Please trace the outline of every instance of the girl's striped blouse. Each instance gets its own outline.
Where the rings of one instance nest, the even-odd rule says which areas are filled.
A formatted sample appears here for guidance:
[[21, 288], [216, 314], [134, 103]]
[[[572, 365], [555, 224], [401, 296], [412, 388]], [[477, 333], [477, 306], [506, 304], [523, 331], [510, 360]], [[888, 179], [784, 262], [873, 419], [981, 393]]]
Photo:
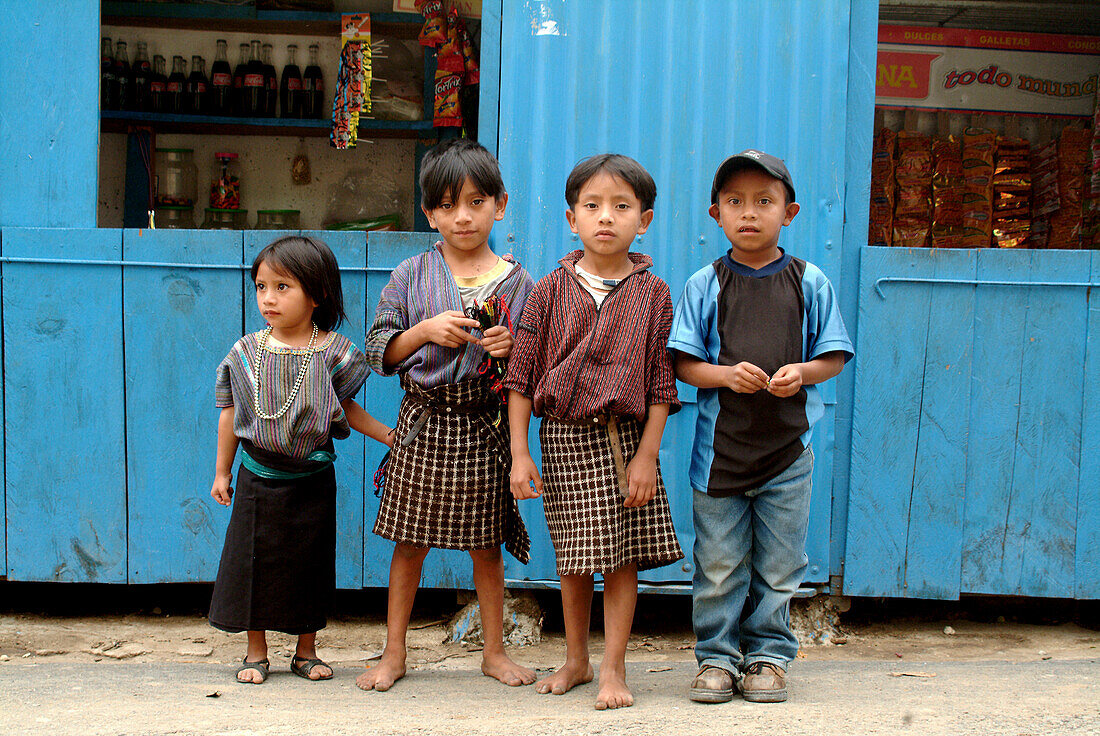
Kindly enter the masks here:
[[[314, 355], [295, 400], [287, 412], [275, 420], [257, 419], [254, 409], [255, 364], [260, 332], [243, 336], [217, 368], [215, 397], [218, 408], [235, 407], [234, 432], [238, 438], [245, 439], [266, 450], [298, 459], [304, 458], [331, 439], [344, 439], [351, 431], [340, 403], [354, 397], [363, 385], [369, 372], [365, 356], [346, 337], [331, 331], [322, 344], [313, 348]], [[307, 352], [306, 348], [286, 348], [267, 345], [260, 382], [260, 408], [263, 414], [276, 414], [289, 396]]]
[[680, 409], [667, 341], [674, 313], [667, 284], [649, 271], [653, 261], [645, 254], [629, 253], [635, 269], [610, 292], [598, 310], [592, 296], [582, 287], [574, 266], [584, 253], [579, 249], [560, 259], [560, 267], [539, 281], [529, 297], [516, 330], [515, 343], [509, 360], [505, 386], [533, 399], [533, 414], [572, 420], [608, 413], [645, 420], [648, 405], [669, 403], [671, 413]]

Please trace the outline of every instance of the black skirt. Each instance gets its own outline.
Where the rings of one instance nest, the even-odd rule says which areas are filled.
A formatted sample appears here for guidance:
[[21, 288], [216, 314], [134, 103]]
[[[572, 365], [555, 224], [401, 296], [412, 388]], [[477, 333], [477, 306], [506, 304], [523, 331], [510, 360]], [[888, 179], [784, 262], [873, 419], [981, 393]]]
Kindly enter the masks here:
[[209, 617], [210, 624], [224, 631], [274, 630], [296, 635], [314, 632], [325, 627], [335, 591], [336, 485], [334, 467], [330, 464], [324, 469], [305, 477], [292, 479], [269, 479], [258, 476], [242, 466], [238, 472], [232, 511], [213, 594]]

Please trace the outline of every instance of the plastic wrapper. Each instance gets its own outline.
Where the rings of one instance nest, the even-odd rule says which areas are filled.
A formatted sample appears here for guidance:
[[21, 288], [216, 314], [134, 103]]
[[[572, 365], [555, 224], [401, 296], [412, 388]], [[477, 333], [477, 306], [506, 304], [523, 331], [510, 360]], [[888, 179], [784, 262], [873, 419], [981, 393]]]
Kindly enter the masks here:
[[895, 160], [894, 155], [897, 133], [887, 128], [882, 128], [875, 134], [872, 157], [870, 214], [868, 244], [878, 246], [891, 246], [893, 237], [893, 222], [896, 185], [894, 177]]
[[1036, 217], [1048, 215], [1058, 210], [1061, 206], [1059, 194], [1059, 172], [1057, 152], [1057, 141], [1053, 140], [1045, 145], [1040, 147], [1033, 153], [1032, 160], [1033, 212]]
[[899, 219], [910, 218], [931, 219], [932, 207], [931, 188], [929, 184], [900, 184], [897, 191], [895, 209], [895, 217]]
[[415, 6], [424, 18], [425, 22], [418, 36], [419, 43], [423, 46], [438, 48], [447, 41], [445, 12], [442, 0], [416, 0]]
[[892, 238], [894, 247], [905, 247], [912, 248], [929, 246], [930, 225], [927, 220], [899, 219], [894, 222]]
[[480, 76], [478, 57], [473, 41], [464, 21], [459, 19], [459, 26], [462, 43], [462, 54], [464, 65], [464, 84], [470, 86], [479, 84]]
[[994, 162], [996, 145], [996, 134], [986, 129], [970, 127], [963, 132], [963, 140], [964, 158], [979, 159], [992, 166]]
[[896, 181], [900, 184], [907, 183], [930, 184], [932, 176], [932, 150], [930, 140], [927, 136], [909, 131], [901, 131], [897, 137], [898, 156], [895, 172]]
[[444, 69], [451, 71], [464, 72], [465, 66], [462, 51], [461, 27], [463, 23], [456, 9], [451, 8], [444, 27], [445, 39], [438, 49], [437, 56], [437, 69]]
[[957, 141], [950, 137], [946, 139], [937, 139], [932, 142], [933, 160], [932, 199], [933, 204], [931, 237], [933, 247], [960, 247], [963, 225], [963, 204], [964, 182], [962, 171], [961, 149]]
[[462, 72], [437, 69], [435, 77], [433, 127], [462, 127], [463, 121], [460, 106], [460, 93], [462, 86]]

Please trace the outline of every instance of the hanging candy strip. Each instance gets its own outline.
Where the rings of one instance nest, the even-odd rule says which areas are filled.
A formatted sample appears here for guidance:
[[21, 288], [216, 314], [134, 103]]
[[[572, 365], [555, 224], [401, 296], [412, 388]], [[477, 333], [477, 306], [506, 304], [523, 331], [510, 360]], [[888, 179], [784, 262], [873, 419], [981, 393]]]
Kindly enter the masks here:
[[331, 145], [341, 151], [357, 145], [357, 130], [360, 116], [370, 113], [371, 56], [370, 51], [370, 15], [365, 14], [346, 14], [341, 16], [341, 34], [342, 48], [333, 105], [333, 127], [330, 137]]
[[[474, 302], [472, 306], [464, 310], [467, 316], [479, 322], [483, 333], [494, 326], [504, 325], [512, 332], [512, 319], [506, 302], [498, 296], [491, 296], [482, 303]], [[491, 380], [490, 388], [497, 397], [499, 402], [492, 424], [498, 427], [502, 418], [501, 406], [507, 404], [508, 390], [503, 386], [507, 365], [507, 358], [494, 358], [487, 353], [478, 369], [479, 375], [487, 375]]]

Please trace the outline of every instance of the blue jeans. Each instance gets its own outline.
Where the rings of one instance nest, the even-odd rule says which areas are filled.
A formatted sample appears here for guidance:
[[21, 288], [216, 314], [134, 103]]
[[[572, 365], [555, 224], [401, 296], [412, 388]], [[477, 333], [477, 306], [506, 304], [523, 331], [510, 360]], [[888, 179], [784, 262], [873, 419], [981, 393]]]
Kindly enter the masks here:
[[797, 655], [798, 643], [789, 626], [789, 603], [802, 581], [808, 562], [805, 547], [809, 515], [813, 453], [808, 447], [785, 471], [760, 487], [742, 495], [715, 497], [693, 490], [693, 511], [695, 532], [693, 590], [693, 625], [697, 641], [695, 652], [700, 666], [716, 666], [735, 674], [756, 662], [766, 662], [785, 668]]

